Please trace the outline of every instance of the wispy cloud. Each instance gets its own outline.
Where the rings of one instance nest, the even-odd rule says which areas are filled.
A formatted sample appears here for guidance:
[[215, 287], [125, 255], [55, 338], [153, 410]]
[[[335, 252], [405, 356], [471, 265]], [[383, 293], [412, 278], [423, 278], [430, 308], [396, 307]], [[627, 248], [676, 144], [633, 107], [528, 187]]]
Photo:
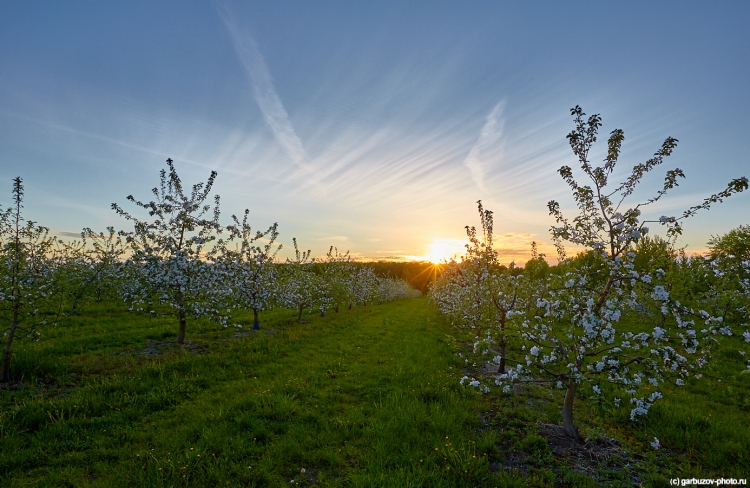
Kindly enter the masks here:
[[239, 27], [230, 16], [226, 10], [219, 8], [219, 14], [224, 22], [231, 36], [239, 58], [248, 74], [253, 85], [254, 95], [256, 101], [266, 122], [273, 132], [276, 139], [294, 163], [305, 170], [310, 171], [307, 154], [275, 89], [270, 71], [253, 37]]
[[59, 231], [52, 231], [52, 235], [53, 234], [59, 237], [69, 237], [74, 238], [81, 239], [81, 232]]
[[502, 114], [506, 102], [502, 100], [496, 105], [488, 115], [485, 123], [481, 130], [479, 138], [470, 151], [464, 161], [464, 165], [469, 169], [472, 179], [480, 190], [486, 194], [486, 189], [484, 181], [484, 166], [481, 158], [484, 151], [498, 140], [502, 136], [504, 121]]

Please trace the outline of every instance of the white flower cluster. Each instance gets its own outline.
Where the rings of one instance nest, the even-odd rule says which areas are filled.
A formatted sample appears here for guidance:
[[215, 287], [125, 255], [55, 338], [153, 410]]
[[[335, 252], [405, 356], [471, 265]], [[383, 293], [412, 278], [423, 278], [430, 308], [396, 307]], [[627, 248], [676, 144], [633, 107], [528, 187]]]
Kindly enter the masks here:
[[463, 385], [467, 384], [472, 387], [476, 388], [482, 393], [489, 393], [490, 389], [486, 385], [482, 385], [480, 381], [474, 378], [470, 378], [467, 376], [463, 376], [459, 381], [460, 384]]

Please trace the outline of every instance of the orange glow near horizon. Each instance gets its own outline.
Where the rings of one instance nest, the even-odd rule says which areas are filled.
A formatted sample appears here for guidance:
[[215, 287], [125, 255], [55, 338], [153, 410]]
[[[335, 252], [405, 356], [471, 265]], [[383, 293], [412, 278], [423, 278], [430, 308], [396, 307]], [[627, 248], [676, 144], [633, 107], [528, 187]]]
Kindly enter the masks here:
[[418, 261], [428, 261], [437, 264], [453, 259], [458, 260], [464, 255], [466, 250], [465, 245], [468, 242], [464, 239], [434, 238], [432, 243], [426, 245], [427, 253], [421, 256], [406, 256], [407, 258]]
[[[534, 236], [526, 235], [507, 234], [494, 236], [495, 243], [494, 247], [498, 254], [500, 264], [508, 265], [513, 261], [518, 266], [523, 266], [531, 257], [531, 241]], [[460, 261], [467, 251], [465, 245], [469, 242], [465, 239], [445, 238], [433, 238], [432, 243], [425, 245], [426, 251], [423, 255], [407, 255], [402, 258], [415, 261], [428, 261], [438, 265], [452, 259]], [[539, 242], [538, 246], [539, 252], [544, 253], [548, 263], [552, 264], [556, 263], [556, 250], [551, 244]], [[568, 250], [573, 252], [578, 248], [572, 248]]]

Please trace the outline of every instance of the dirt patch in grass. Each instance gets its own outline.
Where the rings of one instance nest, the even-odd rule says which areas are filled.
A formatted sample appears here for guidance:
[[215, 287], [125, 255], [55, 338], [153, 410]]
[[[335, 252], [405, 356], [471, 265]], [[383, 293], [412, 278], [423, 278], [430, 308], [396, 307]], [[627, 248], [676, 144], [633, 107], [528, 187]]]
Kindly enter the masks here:
[[[171, 341], [148, 341], [145, 347], [141, 349], [129, 349], [119, 354], [129, 354], [147, 357], [154, 357], [171, 352], [184, 351], [193, 354], [203, 354], [208, 353], [209, 345], [203, 342], [199, 343], [187, 340], [181, 345], [172, 339]], [[236, 331], [231, 338], [234, 339], [255, 335], [262, 332], [269, 336], [273, 336], [277, 334], [276, 329], [251, 330]]]
[[599, 473], [603, 470], [610, 470], [629, 473], [630, 482], [636, 485], [641, 485], [641, 479], [637, 472], [632, 469], [640, 460], [623, 450], [621, 443], [616, 439], [600, 435], [593, 439], [588, 439], [583, 442], [576, 441], [567, 436], [561, 425], [543, 423], [539, 427], [539, 434], [547, 440], [556, 460], [561, 461], [577, 472], [585, 474], [601, 481]]
[[[495, 459], [489, 458], [489, 467], [494, 473], [503, 470], [519, 473], [525, 477], [539, 475], [552, 476], [555, 484], [562, 486], [575, 486], [581, 480], [575, 476], [582, 476], [598, 485], [614, 482], [643, 486], [644, 458], [617, 439], [606, 435], [602, 429], [580, 417], [576, 420], [583, 436], [576, 441], [567, 436], [562, 426], [552, 419], [559, 408], [559, 392], [545, 384], [531, 384], [515, 383], [507, 394], [485, 396], [488, 409], [480, 414], [481, 430], [492, 429], [499, 435], [498, 450], [501, 454]], [[497, 365], [467, 363], [461, 370], [462, 374], [477, 379], [486, 384], [493, 384], [499, 376]], [[471, 353], [467, 345], [463, 354], [469, 358]]]
[[233, 338], [239, 338], [257, 334], [261, 332], [265, 333], [269, 336], [273, 336], [277, 334], [277, 331], [274, 329], [258, 329], [260, 330], [253, 329], [245, 330], [236, 332], [233, 334]]
[[148, 341], [145, 348], [139, 349], [132, 349], [128, 351], [124, 351], [120, 354], [130, 354], [148, 357], [154, 357], [165, 353], [179, 351], [185, 351], [194, 354], [203, 354], [207, 352], [208, 348], [207, 344], [195, 343], [192, 341], [186, 341], [181, 345], [174, 341], [164, 341], [160, 342], [152, 341]]

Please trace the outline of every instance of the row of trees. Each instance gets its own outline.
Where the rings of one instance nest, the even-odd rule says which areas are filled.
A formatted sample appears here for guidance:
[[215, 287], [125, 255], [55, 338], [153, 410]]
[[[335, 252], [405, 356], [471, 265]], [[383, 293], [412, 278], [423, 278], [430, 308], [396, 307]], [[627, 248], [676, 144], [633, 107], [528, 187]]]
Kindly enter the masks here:
[[[572, 416], [576, 392], [582, 388], [618, 407], [622, 399], [629, 401], [631, 420], [645, 414], [662, 393], [661, 385], [666, 381], [682, 386], [687, 377], [701, 377], [701, 369], [709, 360], [711, 347], [719, 337], [740, 334], [750, 343], [747, 321], [750, 302], [750, 228], [742, 227], [710, 242], [712, 253], [706, 257], [689, 258], [671, 246], [682, 230], [682, 220], [749, 187], [746, 177], [733, 180], [726, 188], [676, 217], [663, 216], [655, 222], [666, 227], [666, 239], [649, 237], [648, 220], [640, 220], [643, 208], [660, 200], [685, 175], [678, 169], [667, 171], [662, 189], [652, 198], [627, 209], [624, 204], [644, 176], [671, 154], [678, 141], [670, 137], [647, 163], [636, 165], [625, 180], [613, 188], [608, 187], [625, 136], [619, 128], [610, 134], [604, 166], [592, 166], [588, 156], [602, 122], [598, 114], [585, 119], [580, 106], [572, 110], [576, 126], [567, 138], [590, 185], [580, 185], [567, 165], [558, 171], [572, 190], [579, 214], [573, 219], [566, 218], [556, 200], [547, 205], [557, 224], [550, 229], [561, 263], [550, 268], [534, 246], [532, 259], [523, 270], [499, 265], [493, 242], [493, 215], [479, 204], [481, 236], [474, 227], [467, 227], [469, 242], [463, 261], [450, 263], [430, 293], [432, 301], [457, 324], [476, 331], [475, 353], [489, 355], [499, 367], [493, 383], [508, 392], [513, 382], [550, 383], [566, 391], [562, 410], [563, 426], [569, 437], [578, 437]], [[587, 250], [572, 259], [565, 256], [565, 242]], [[508, 354], [508, 341], [515, 343], [513, 354]]]
[[260, 313], [278, 307], [294, 309], [300, 322], [304, 310], [317, 310], [323, 315], [329, 310], [414, 297], [422, 294], [400, 279], [379, 276], [367, 265], [353, 262], [347, 253], [341, 254], [332, 247], [324, 259], [311, 259], [311, 251], [300, 252], [294, 238], [295, 258], [280, 262], [277, 223], [261, 233], [250, 228], [247, 209], [242, 219], [232, 216], [232, 223], [224, 228], [219, 223], [219, 196], [207, 203], [217, 173], [212, 172], [208, 180], [185, 191], [172, 160], [167, 159], [168, 170], [161, 170], [160, 186], [152, 190], [154, 198], [146, 202], [127, 197], [147, 218], [126, 211], [115, 203], [111, 207], [134, 226], [132, 231], [117, 231], [112, 227], [99, 234], [87, 228], [83, 230], [81, 240], [67, 243], [49, 235], [48, 229], [22, 217], [24, 189], [21, 178], [13, 179], [13, 206], [0, 213], [0, 315], [5, 325], [1, 382], [8, 382], [14, 338], [39, 337], [41, 326], [57, 322], [60, 316], [77, 313], [82, 302], [88, 299], [117, 298], [128, 303], [131, 311], [173, 315], [178, 325], [177, 343], [184, 344], [188, 319], [209, 318], [225, 326], [242, 326], [240, 316], [253, 312], [253, 328], [260, 328]]

